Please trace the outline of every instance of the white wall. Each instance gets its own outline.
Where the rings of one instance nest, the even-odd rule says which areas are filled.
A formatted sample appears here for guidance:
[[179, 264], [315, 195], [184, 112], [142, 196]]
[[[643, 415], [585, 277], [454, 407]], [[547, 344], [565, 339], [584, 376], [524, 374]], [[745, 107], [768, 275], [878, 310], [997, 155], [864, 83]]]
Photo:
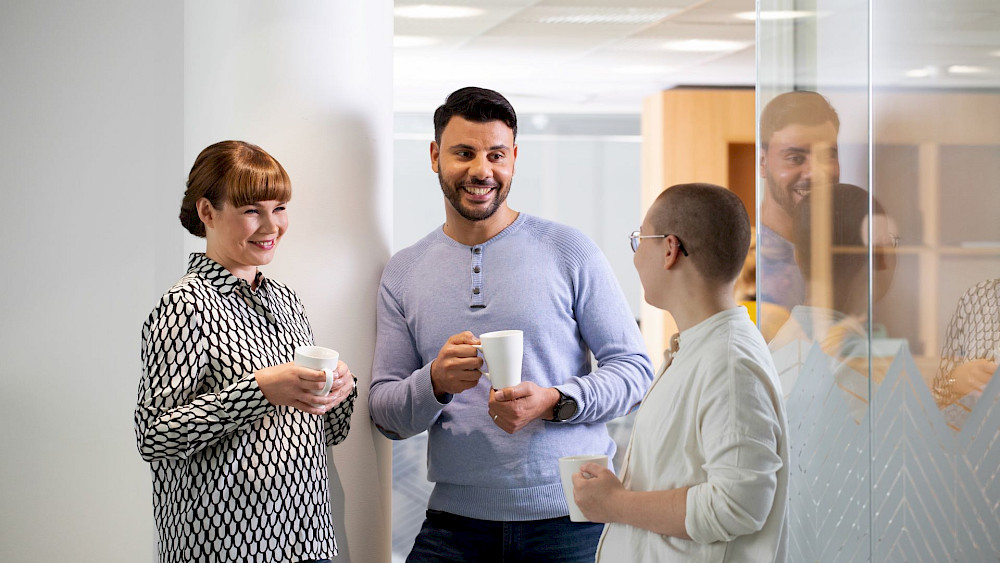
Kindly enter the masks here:
[[152, 510], [148, 466], [137, 456], [132, 419], [139, 375], [139, 335], [143, 320], [170, 279], [157, 257], [181, 251], [180, 231], [165, 206], [173, 204], [185, 176], [183, 153], [183, 7], [173, 2], [107, 1], [99, 8], [80, 2], [3, 2], [0, 8], [0, 164], [3, 200], [2, 285], [0, 300], [0, 560], [7, 562], [62, 560], [93, 562], [152, 560]]
[[200, 248], [175, 219], [187, 171], [199, 149], [223, 138], [242, 138], [263, 145], [287, 167], [294, 185], [290, 230], [268, 274], [293, 286], [304, 300], [319, 342], [338, 348], [362, 382], [349, 440], [334, 449], [333, 484], [343, 561], [389, 561], [388, 444], [373, 435], [365, 401], [374, 341], [374, 303], [377, 278], [388, 255], [391, 226], [391, 3], [346, 0], [278, 2], [144, 2], [109, 0], [100, 4], [10, 2], [0, 3], [0, 158], [5, 209], [2, 240], [3, 286], [0, 297], [0, 561], [149, 561], [155, 557], [149, 470], [136, 451], [131, 419], [140, 369], [138, 357], [140, 326], [159, 295], [183, 274], [187, 251]]
[[260, 2], [188, 0], [185, 6], [185, 162], [191, 162], [206, 145], [229, 137], [259, 143], [284, 165], [293, 183], [289, 230], [267, 274], [290, 284], [303, 300], [319, 344], [337, 348], [359, 378], [359, 396], [348, 441], [332, 450], [335, 463], [331, 470], [336, 525], [342, 561], [388, 561], [391, 463], [388, 441], [373, 431], [366, 405], [375, 330], [374, 313], [378, 280], [388, 255], [391, 226], [392, 101], [391, 54], [392, 16], [389, 2], [324, 1]]

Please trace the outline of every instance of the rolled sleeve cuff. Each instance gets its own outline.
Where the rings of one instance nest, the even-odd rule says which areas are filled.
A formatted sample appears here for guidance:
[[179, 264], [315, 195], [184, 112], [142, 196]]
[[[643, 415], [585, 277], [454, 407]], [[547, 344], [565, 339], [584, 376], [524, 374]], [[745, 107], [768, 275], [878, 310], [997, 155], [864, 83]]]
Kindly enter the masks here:
[[712, 487], [708, 482], [689, 487], [686, 498], [685, 530], [692, 540], [700, 544], [707, 544], [722, 541], [731, 541], [736, 537], [721, 527], [718, 515], [714, 514], [712, 499]]

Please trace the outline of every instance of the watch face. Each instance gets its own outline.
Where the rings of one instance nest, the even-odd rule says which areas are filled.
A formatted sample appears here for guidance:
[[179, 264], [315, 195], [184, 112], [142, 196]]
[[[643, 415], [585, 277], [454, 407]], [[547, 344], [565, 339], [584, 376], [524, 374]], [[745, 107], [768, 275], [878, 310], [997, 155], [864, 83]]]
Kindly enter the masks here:
[[557, 411], [557, 420], [565, 420], [572, 417], [576, 413], [577, 407], [576, 401], [571, 398], [567, 397], [561, 401]]

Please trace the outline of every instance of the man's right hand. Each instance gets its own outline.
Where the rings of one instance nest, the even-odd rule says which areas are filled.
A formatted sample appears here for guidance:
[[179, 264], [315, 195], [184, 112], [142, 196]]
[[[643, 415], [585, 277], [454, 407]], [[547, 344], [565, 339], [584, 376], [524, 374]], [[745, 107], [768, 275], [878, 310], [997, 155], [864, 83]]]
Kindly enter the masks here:
[[473, 346], [481, 343], [469, 330], [452, 336], [440, 350], [437, 357], [431, 364], [431, 380], [435, 396], [440, 398], [447, 394], [458, 394], [477, 385], [482, 374], [480, 370], [483, 364], [482, 358], [477, 355], [478, 350]]

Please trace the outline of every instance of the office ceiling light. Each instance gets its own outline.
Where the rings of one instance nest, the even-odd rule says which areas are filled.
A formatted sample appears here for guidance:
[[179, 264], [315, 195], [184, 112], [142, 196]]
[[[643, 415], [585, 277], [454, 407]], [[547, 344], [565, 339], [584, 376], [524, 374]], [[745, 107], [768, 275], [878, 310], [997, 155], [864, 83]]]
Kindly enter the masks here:
[[[815, 15], [815, 12], [807, 11], [785, 10], [770, 10], [766, 11], [761, 11], [760, 16], [761, 21], [774, 21], [800, 19]], [[735, 14], [735, 17], [745, 20], [756, 21], [757, 17], [756, 12], [751, 11], [749, 12], [743, 12]]]
[[412, 48], [428, 46], [440, 43], [440, 39], [435, 37], [425, 36], [401, 35], [393, 35], [393, 48]]
[[483, 9], [461, 6], [452, 6], [425, 4], [420, 5], [402, 6], [394, 8], [394, 15], [401, 17], [417, 19], [451, 19], [471, 17], [483, 14]]
[[625, 66], [613, 68], [615, 72], [624, 74], [647, 75], [658, 75], [670, 73], [674, 70], [673, 68], [661, 65], [629, 65]]
[[952, 65], [947, 68], [948, 74], [959, 75], [975, 75], [988, 73], [989, 69], [981, 66], [963, 65]]
[[904, 72], [904, 76], [911, 78], [927, 78], [937, 74], [933, 67], [923, 67], [925, 68], [920, 68], [908, 70]]
[[662, 44], [662, 47], [667, 50], [682, 52], [723, 52], [736, 51], [744, 48], [750, 45], [750, 43], [737, 41], [721, 40], [690, 39], [690, 40], [669, 41]]
[[537, 18], [537, 23], [550, 24], [624, 24], [637, 25], [653, 23], [677, 12], [679, 10], [645, 9], [632, 8], [622, 9], [609, 8], [602, 10], [594, 10], [583, 13], [570, 13], [546, 15]]

